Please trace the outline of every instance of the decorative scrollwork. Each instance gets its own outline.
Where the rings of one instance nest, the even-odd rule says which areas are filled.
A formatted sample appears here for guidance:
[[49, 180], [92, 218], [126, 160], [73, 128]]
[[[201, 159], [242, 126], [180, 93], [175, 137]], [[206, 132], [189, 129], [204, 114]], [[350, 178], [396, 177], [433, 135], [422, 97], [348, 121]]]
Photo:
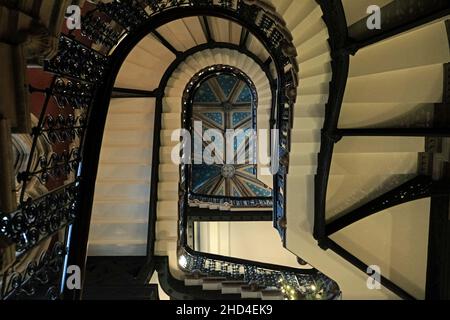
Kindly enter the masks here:
[[64, 257], [66, 253], [64, 244], [60, 242], [56, 242], [52, 247], [42, 252], [37, 260], [29, 262], [24, 271], [21, 272], [15, 271], [13, 267], [6, 275], [5, 278], [7, 281], [3, 289], [2, 296], [8, 299], [28, 298], [32, 298], [38, 295], [44, 289], [44, 298], [52, 300], [58, 299], [59, 295], [57, 287], [61, 272], [63, 267]]
[[72, 173], [77, 171], [81, 160], [81, 156], [79, 148], [75, 147], [70, 152], [66, 151], [59, 153], [54, 152], [49, 155], [43, 155], [39, 157], [35, 168], [28, 172], [28, 171], [19, 173], [18, 178], [19, 182], [28, 182], [33, 176], [39, 179], [42, 184], [46, 184], [51, 179], [58, 179], [63, 178]]
[[274, 226], [279, 233], [281, 238], [284, 242], [286, 238], [286, 218], [285, 220], [286, 212], [286, 203], [285, 199], [286, 181], [287, 178], [285, 173], [278, 173], [276, 176], [276, 184], [277, 188], [274, 199], [275, 200], [274, 213], [273, 218], [274, 216]]
[[104, 13], [118, 23], [124, 28], [130, 31], [136, 29], [141, 25], [147, 21], [148, 16], [144, 10], [140, 5], [138, 1], [134, 0], [122, 0], [120, 1], [114, 1], [110, 3], [102, 3], [102, 2], [97, 5], [97, 9]]
[[6, 237], [15, 243], [17, 252], [22, 252], [27, 249], [33, 247], [37, 242], [68, 224], [72, 222], [75, 217], [77, 212], [78, 196], [78, 188], [75, 184], [71, 184], [46, 195], [40, 199], [33, 201], [29, 199], [22, 205], [20, 209], [13, 213], [0, 216], [0, 234]]
[[[76, 117], [71, 114], [65, 117], [61, 114], [56, 117], [51, 115], [47, 115], [44, 120], [43, 128], [37, 133], [43, 134], [47, 141], [51, 144], [61, 143], [72, 142], [77, 138], [81, 138], [82, 134], [83, 134], [86, 127], [86, 118], [83, 116]], [[37, 132], [38, 128], [35, 128], [36, 132]]]
[[185, 5], [191, 5], [195, 1], [183, 0], [144, 0], [144, 1], [148, 6], [148, 12], [150, 12], [150, 15], [154, 14], [173, 7], [179, 7]]
[[52, 94], [56, 101], [59, 108], [63, 109], [66, 108], [72, 108], [74, 111], [79, 109], [83, 110], [87, 109], [90, 105], [92, 101], [93, 97], [94, 86], [92, 84], [80, 82], [80, 81], [69, 80], [61, 78], [57, 78], [54, 85]]
[[86, 47], [77, 41], [66, 36], [61, 36], [59, 46], [59, 50], [57, 56], [45, 64], [45, 69], [56, 74], [68, 76], [93, 83], [102, 81], [105, 73], [107, 58], [101, 55], [94, 50]]
[[273, 202], [271, 197], [261, 198], [243, 198], [223, 197], [219, 197], [199, 195], [194, 194], [190, 193], [189, 196], [189, 201], [191, 205], [197, 204], [205, 204], [218, 205], [222, 207], [245, 208], [273, 208]]
[[179, 259], [180, 267], [186, 272], [192, 275], [222, 278], [226, 281], [241, 281], [246, 283], [256, 291], [266, 288], [278, 289], [285, 299], [296, 300], [321, 300], [336, 299], [340, 294], [340, 289], [336, 282], [314, 269], [296, 269], [255, 263], [250, 261], [231, 259], [224, 257], [209, 255], [205, 255], [200, 253], [192, 254], [184, 250]]
[[216, 0], [214, 2], [222, 7], [224, 7], [228, 9], [236, 10], [238, 7], [239, 1], [237, 0]]
[[95, 43], [104, 46], [108, 51], [117, 44], [119, 40], [122, 33], [114, 29], [109, 22], [105, 22], [100, 16], [96, 16], [93, 14], [87, 14], [83, 19], [83, 26], [81, 34], [91, 40]]

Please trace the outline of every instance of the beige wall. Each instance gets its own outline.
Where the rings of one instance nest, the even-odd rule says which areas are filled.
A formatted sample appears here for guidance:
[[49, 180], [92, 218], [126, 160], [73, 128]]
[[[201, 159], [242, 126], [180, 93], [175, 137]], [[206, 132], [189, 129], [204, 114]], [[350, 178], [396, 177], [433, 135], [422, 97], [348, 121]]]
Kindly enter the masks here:
[[332, 239], [349, 251], [368, 265], [378, 265], [381, 269], [381, 274], [395, 283], [418, 299], [425, 299], [425, 293], [429, 222], [430, 202], [429, 198], [404, 204], [379, 213], [361, 221], [335, 234]]
[[207, 222], [201, 223], [201, 239], [202, 247], [198, 248], [203, 251], [217, 254], [226, 255], [243, 259], [252, 260], [268, 263], [284, 265], [295, 267], [301, 267], [296, 261], [296, 256], [286, 250], [282, 247], [281, 238], [273, 226], [272, 222]]
[[[382, 269], [383, 275], [392, 279], [418, 298], [423, 298], [425, 279], [429, 206], [429, 200], [421, 200], [387, 210], [371, 217], [342, 231], [333, 238], [336, 242], [368, 264], [378, 264]], [[313, 236], [314, 214], [313, 195], [301, 194], [301, 190], [312, 190], [313, 182], [313, 176], [301, 179], [290, 179], [288, 188], [287, 235], [287, 247], [294, 253], [300, 255], [312, 265], [336, 281], [340, 285], [344, 299], [399, 299], [396, 295], [384, 288], [380, 290], [369, 290], [366, 285], [368, 276], [364, 273], [330, 250], [325, 251], [320, 248]]]

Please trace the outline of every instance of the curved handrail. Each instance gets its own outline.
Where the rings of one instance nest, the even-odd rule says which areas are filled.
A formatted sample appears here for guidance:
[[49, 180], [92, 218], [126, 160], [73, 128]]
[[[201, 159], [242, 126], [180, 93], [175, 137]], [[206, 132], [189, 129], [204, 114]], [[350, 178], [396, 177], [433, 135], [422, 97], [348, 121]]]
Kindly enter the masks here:
[[[62, 224], [62, 229], [71, 223], [70, 236], [66, 241], [71, 244], [68, 257], [68, 264], [77, 265], [84, 268], [95, 184], [104, 129], [110, 98], [107, 93], [111, 92], [117, 75], [124, 60], [139, 41], [151, 31], [166, 23], [185, 17], [202, 15], [226, 18], [239, 24], [250, 31], [266, 48], [270, 54], [278, 72], [278, 86], [288, 89], [286, 85], [292, 86], [289, 81], [284, 82], [285, 68], [289, 64], [293, 70], [296, 64], [290, 41], [278, 20], [253, 1], [235, 0], [217, 3], [211, 0], [177, 0], [168, 2], [128, 0], [121, 0], [108, 3], [100, 3], [97, 8], [89, 13], [90, 18], [85, 20], [86, 25], [95, 24], [95, 28], [90, 28], [88, 33], [82, 34], [81, 38], [74, 32], [67, 36], [61, 36], [59, 52], [56, 57], [46, 63], [46, 69], [55, 75], [53, 84], [60, 78], [68, 85], [61, 93], [55, 93], [51, 88], [40, 91], [47, 96], [36, 133], [41, 133], [44, 123], [45, 107], [51, 97], [60, 94], [72, 107], [88, 109], [79, 130], [73, 132], [79, 144], [79, 149], [70, 156], [63, 154], [54, 159], [55, 167], [41, 161], [41, 167], [50, 170], [52, 174], [60, 174], [65, 170], [73, 176], [77, 197], [67, 206], [77, 214], [71, 215], [71, 220]], [[94, 41], [105, 47], [111, 47], [111, 37], [120, 44], [101, 53], [83, 44]], [[95, 14], [108, 17], [109, 21], [115, 21], [120, 32], [114, 32], [107, 23], [94, 19]], [[29, 166], [27, 171], [21, 176], [26, 184], [30, 175], [47, 173], [45, 170], [34, 170]], [[22, 225], [15, 218], [13, 226], [16, 230], [22, 228], [27, 232], [28, 225]], [[67, 292], [67, 296], [79, 297], [80, 291]], [[86, 95], [80, 95], [81, 89], [84, 85], [88, 85]], [[278, 101], [285, 101], [284, 92], [277, 96]], [[79, 129], [71, 123], [71, 130]], [[72, 91], [79, 95], [73, 97]], [[0, 232], [4, 233], [3, 226]]]
[[324, 0], [316, 0], [323, 12], [323, 19], [328, 28], [329, 36], [329, 41], [332, 59], [331, 63], [332, 71], [332, 78], [330, 84], [330, 94], [326, 105], [324, 125], [322, 130], [320, 151], [318, 157], [318, 166], [317, 173], [315, 177], [315, 189], [314, 230], [314, 236], [320, 243], [325, 237], [325, 227], [326, 197], [328, 185], [328, 179], [331, 167], [332, 156], [335, 143], [340, 139], [336, 132], [347, 81], [349, 69], [349, 53], [345, 50], [348, 40], [348, 31], [344, 9], [341, 0], [328, 1]]
[[[269, 50], [275, 61], [288, 61], [289, 57], [284, 56], [282, 52], [285, 46], [281, 45], [282, 39], [273, 21], [269, 28], [265, 26], [258, 26], [255, 22], [255, 15], [262, 12], [252, 5], [246, 5], [243, 0], [241, 4], [236, 10], [225, 5], [216, 5], [209, 1], [179, 1], [189, 5], [182, 8], [172, 7], [167, 10], [161, 10], [153, 15], [139, 27], [133, 27], [132, 36], [128, 35], [121, 40], [120, 44], [112, 53], [108, 67], [109, 78], [102, 84], [95, 99], [97, 105], [102, 107], [92, 114], [91, 122], [97, 124], [94, 128], [89, 126], [87, 134], [96, 138], [86, 142], [84, 151], [88, 158], [81, 172], [82, 185], [81, 194], [82, 202], [79, 210], [87, 215], [75, 223], [73, 227], [74, 242], [78, 244], [77, 248], [73, 248], [69, 255], [69, 263], [83, 266], [86, 253], [86, 243], [89, 231], [90, 212], [92, 208], [94, 188], [102, 136], [97, 133], [103, 130], [110, 98], [103, 92], [111, 92], [115, 78], [123, 61], [131, 50], [149, 31], [157, 29], [161, 25], [184, 17], [201, 15], [223, 17], [238, 23], [252, 32]], [[135, 1], [125, 1], [120, 4], [125, 5]], [[271, 21], [262, 15], [264, 21]], [[126, 17], [122, 17], [122, 23], [125, 23]], [[278, 65], [276, 70], [282, 70]], [[211, 10], [212, 5], [215, 10]], [[111, 17], [115, 15], [111, 12]], [[159, 95], [163, 91], [159, 90]], [[78, 296], [78, 292], [73, 292]], [[170, 2], [176, 4], [179, 2]]]
[[185, 182], [180, 184], [178, 243], [178, 266], [187, 273], [193, 276], [200, 276], [205, 274], [211, 277], [216, 277], [224, 279], [223, 281], [241, 281], [247, 284], [255, 290], [259, 290], [263, 288], [269, 288], [273, 290], [277, 290], [283, 295], [285, 299], [295, 300], [314, 299], [324, 299], [329, 300], [338, 299], [341, 295], [340, 289], [336, 282], [326, 276], [315, 269], [300, 269], [277, 265], [206, 253], [196, 251], [189, 247], [187, 235], [187, 215], [189, 192], [189, 185], [188, 178], [190, 165], [180, 165], [180, 170], [181, 180]]

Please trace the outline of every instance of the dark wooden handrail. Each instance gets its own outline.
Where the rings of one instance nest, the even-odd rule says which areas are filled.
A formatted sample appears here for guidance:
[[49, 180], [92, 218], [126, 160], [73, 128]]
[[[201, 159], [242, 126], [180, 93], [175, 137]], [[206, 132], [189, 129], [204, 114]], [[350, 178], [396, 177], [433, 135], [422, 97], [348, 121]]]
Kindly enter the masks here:
[[332, 69], [332, 78], [330, 84], [330, 94], [326, 105], [324, 125], [322, 130], [320, 151], [318, 157], [318, 166], [317, 173], [315, 177], [315, 187], [314, 232], [314, 236], [319, 242], [325, 238], [325, 226], [326, 198], [328, 183], [328, 178], [331, 167], [332, 156], [335, 144], [339, 138], [336, 134], [340, 112], [346, 87], [349, 69], [349, 54], [345, 49], [348, 39], [347, 23], [345, 16], [344, 9], [340, 0], [316, 0], [321, 7], [323, 14], [323, 19], [328, 28], [329, 36], [329, 41], [332, 59], [331, 65]]

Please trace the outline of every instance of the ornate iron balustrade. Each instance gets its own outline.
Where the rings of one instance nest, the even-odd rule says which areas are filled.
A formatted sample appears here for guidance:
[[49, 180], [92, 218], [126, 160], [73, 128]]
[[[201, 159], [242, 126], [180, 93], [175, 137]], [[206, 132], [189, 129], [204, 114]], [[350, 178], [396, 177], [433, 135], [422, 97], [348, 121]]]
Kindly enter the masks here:
[[[213, 14], [240, 22], [260, 39], [271, 55], [279, 75], [289, 74], [296, 70], [295, 53], [286, 29], [268, 9], [254, 1], [236, 0], [157, 1], [153, 0], [116, 0], [109, 3], [101, 3], [83, 18], [83, 30], [80, 35], [73, 32], [60, 38], [58, 55], [45, 63], [45, 70], [54, 76], [48, 88], [30, 88], [30, 94], [40, 94], [45, 97], [38, 123], [31, 134], [33, 142], [30, 153], [27, 169], [16, 177], [22, 184], [18, 211], [11, 213], [0, 213], [0, 235], [14, 243], [18, 254], [26, 260], [33, 248], [59, 230], [64, 230], [71, 224], [74, 231], [69, 239], [63, 240], [76, 242], [77, 248], [70, 251], [69, 260], [83, 268], [84, 264], [90, 213], [93, 192], [92, 180], [85, 178], [97, 168], [98, 157], [93, 150], [99, 150], [100, 139], [93, 136], [102, 136], [98, 129], [104, 125], [103, 116], [107, 107], [105, 97], [110, 90], [109, 83], [118, 71], [117, 67], [125, 57], [110, 50], [120, 41], [125, 39], [126, 45], [135, 44], [133, 39], [127, 43], [126, 39], [141, 38], [163, 21], [167, 22], [184, 16]], [[47, 188], [47, 194], [32, 198], [29, 192], [36, 180]], [[280, 101], [285, 101], [285, 92], [278, 92], [272, 114], [279, 114]], [[278, 76], [277, 87], [290, 88], [295, 82], [284, 81], [284, 76]], [[51, 151], [47, 154], [37, 154], [39, 142], [49, 145]], [[25, 288], [25, 282], [19, 281], [14, 285], [16, 293]], [[277, 117], [277, 127], [281, 128], [282, 117]], [[59, 294], [61, 289], [53, 286], [51, 291]], [[51, 104], [56, 104], [56, 111], [49, 112]], [[164, 16], [166, 20], [158, 19], [158, 15]], [[287, 146], [286, 140], [282, 145]]]
[[179, 219], [178, 264], [180, 268], [188, 274], [195, 277], [203, 277], [201, 276], [222, 278], [226, 281], [241, 281], [248, 284], [250, 290], [255, 291], [266, 289], [278, 290], [283, 295], [285, 299], [294, 300], [326, 300], [339, 299], [341, 295], [340, 289], [336, 282], [326, 276], [315, 269], [299, 269], [222, 256], [198, 252], [189, 247], [188, 243], [187, 226], [188, 220], [187, 213], [189, 198], [189, 180], [188, 176], [190, 171], [189, 165], [181, 165], [180, 170], [181, 184], [180, 182]]
[[45, 70], [59, 75], [77, 79], [78, 80], [87, 82], [92, 84], [97, 83], [97, 84], [101, 83], [104, 79], [108, 58], [94, 50], [67, 36], [61, 35], [59, 43], [59, 50], [57, 55], [51, 60], [46, 63]]
[[[17, 180], [21, 185], [18, 210], [11, 213], [0, 213], [0, 235], [16, 251], [12, 271], [18, 265], [29, 264], [26, 270], [21, 272], [2, 270], [3, 280], [1, 284], [2, 298], [37, 298], [59, 298], [61, 293], [60, 283], [64, 257], [67, 252], [56, 249], [60, 253], [49, 258], [46, 254], [38, 261], [33, 260], [33, 251], [59, 232], [68, 228], [79, 215], [79, 182], [78, 175], [83, 154], [83, 144], [91, 110], [91, 106], [98, 87], [105, 75], [107, 58], [69, 36], [62, 35], [60, 39], [59, 51], [56, 57], [45, 63], [45, 70], [53, 74], [48, 89], [30, 87], [30, 95], [43, 95], [44, 101], [39, 116], [38, 122], [31, 132], [32, 143], [26, 170], [18, 173]], [[36, 183], [40, 185], [39, 190], [46, 190], [47, 194], [35, 194]], [[67, 239], [61, 239], [63, 248]], [[47, 148], [37, 148], [44, 144]]]
[[[100, 10], [95, 9], [95, 10], [89, 12], [83, 17], [82, 22], [83, 27], [81, 31], [81, 35], [87, 38], [100, 47], [102, 52], [109, 53], [112, 48], [118, 44], [121, 37], [127, 33], [128, 29], [124, 29], [119, 23], [118, 21], [113, 23], [112, 19], [104, 14], [102, 14]], [[97, 9], [100, 9], [103, 4], [99, 4]]]
[[190, 192], [189, 197], [189, 204], [191, 205], [195, 204], [202, 205], [215, 205], [220, 207], [231, 208], [273, 208], [273, 202], [271, 197], [245, 198], [241, 198], [212, 196], [198, 195]]
[[60, 242], [54, 242], [42, 248], [37, 254], [35, 260], [31, 260], [19, 270], [14, 267], [6, 271], [3, 279], [4, 283], [0, 293], [0, 297], [4, 299], [44, 299], [55, 300], [60, 297], [60, 280], [62, 276], [65, 256], [67, 252], [64, 243]]
[[277, 189], [274, 189], [274, 226], [279, 233], [282, 240], [284, 247], [286, 244], [286, 228], [287, 224], [286, 219], [286, 200], [285, 196], [287, 191], [287, 183], [286, 185], [287, 174], [285, 170], [287, 166], [281, 166], [279, 173], [276, 174], [275, 178], [277, 183], [276, 184]]
[[[47, 63], [46, 68], [55, 74], [49, 88], [45, 89], [30, 87], [30, 94], [43, 94], [45, 98], [40, 114], [38, 123], [32, 130], [31, 136], [33, 141], [26, 171], [18, 173], [17, 180], [22, 184], [19, 202], [19, 208], [16, 212], [0, 214], [0, 235], [14, 242], [18, 253], [23, 253], [56, 231], [66, 226], [72, 222], [77, 214], [78, 192], [77, 174], [82, 158], [82, 143], [96, 86], [94, 83], [103, 72], [105, 59], [90, 49], [65, 36], [61, 36], [59, 55]], [[46, 187], [49, 193], [33, 199], [29, 194], [36, 182]], [[49, 152], [45, 154], [37, 154], [37, 143], [42, 143], [49, 146]], [[50, 104], [54, 104], [55, 108], [49, 112]], [[78, 61], [76, 67], [70, 64], [76, 60]], [[65, 62], [65, 57], [73, 57]], [[76, 77], [83, 80], [74, 80]], [[91, 79], [87, 83], [85, 79]]]
[[15, 243], [17, 252], [22, 254], [28, 249], [32, 248], [40, 241], [50, 236], [57, 231], [71, 223], [77, 215], [78, 191], [77, 183], [72, 183], [45, 195], [38, 199], [33, 200], [30, 198], [22, 204], [20, 209], [10, 214], [3, 214], [0, 218], [0, 235], [7, 238]]
[[244, 260], [189, 251], [185, 250], [179, 257], [179, 264], [184, 271], [192, 275], [207, 275], [211, 277], [224, 278], [228, 281], [241, 281], [247, 283], [254, 291], [262, 288], [279, 290], [283, 295], [286, 300], [332, 300], [339, 299], [341, 294], [340, 289], [334, 281], [314, 269], [296, 269]]
[[278, 129], [278, 137], [270, 137], [279, 141], [279, 145], [272, 150], [272, 162], [276, 153], [278, 156], [278, 172], [273, 172], [274, 176], [273, 188], [274, 192], [274, 227], [278, 230], [284, 246], [286, 243], [286, 204], [287, 184], [289, 169], [289, 155], [291, 148], [291, 131], [293, 127], [293, 120], [294, 108], [297, 96], [298, 78], [298, 67], [297, 62], [292, 63], [292, 56], [296, 55], [296, 51], [290, 53], [291, 57], [283, 63], [285, 66], [290, 65], [286, 72], [281, 75], [278, 80], [278, 87], [281, 88], [277, 93], [276, 108], [273, 109], [274, 113], [271, 116], [270, 122], [273, 128]]

